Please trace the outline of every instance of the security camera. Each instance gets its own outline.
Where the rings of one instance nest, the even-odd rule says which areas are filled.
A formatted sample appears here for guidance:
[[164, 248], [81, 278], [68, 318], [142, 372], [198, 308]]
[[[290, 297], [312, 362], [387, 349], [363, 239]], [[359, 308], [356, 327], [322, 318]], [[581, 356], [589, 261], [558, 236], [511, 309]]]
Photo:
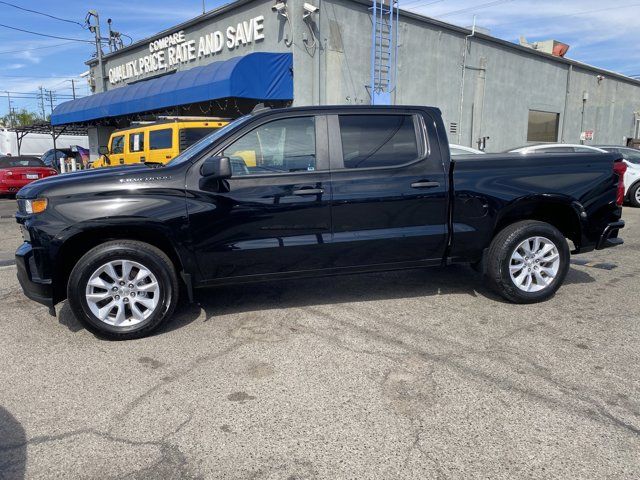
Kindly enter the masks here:
[[272, 11], [275, 12], [279, 14], [285, 14], [286, 12], [286, 4], [281, 1], [277, 1], [272, 7]]
[[312, 4], [308, 3], [305, 2], [303, 6], [304, 10], [304, 13], [303, 18], [308, 18], [311, 14], [316, 13], [319, 11], [319, 7], [316, 6]]

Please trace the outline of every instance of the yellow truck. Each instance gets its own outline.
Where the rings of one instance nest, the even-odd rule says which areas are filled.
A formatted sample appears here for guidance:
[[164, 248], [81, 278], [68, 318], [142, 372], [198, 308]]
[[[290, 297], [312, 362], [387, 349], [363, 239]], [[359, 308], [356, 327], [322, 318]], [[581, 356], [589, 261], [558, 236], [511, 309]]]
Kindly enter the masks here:
[[114, 131], [110, 137], [108, 146], [100, 148], [99, 152], [102, 156], [91, 164], [91, 168], [96, 168], [149, 162], [166, 163], [197, 141], [216, 130], [228, 124], [229, 121], [215, 120], [181, 121], [169, 121], [140, 125]]

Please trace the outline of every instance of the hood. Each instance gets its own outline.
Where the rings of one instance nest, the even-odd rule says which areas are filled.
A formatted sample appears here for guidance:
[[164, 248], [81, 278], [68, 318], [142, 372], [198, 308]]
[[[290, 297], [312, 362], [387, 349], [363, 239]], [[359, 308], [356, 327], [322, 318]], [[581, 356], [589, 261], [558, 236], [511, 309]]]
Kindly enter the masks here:
[[26, 199], [47, 196], [72, 195], [120, 190], [129, 190], [134, 187], [139, 188], [146, 186], [156, 186], [169, 180], [175, 179], [175, 169], [171, 172], [166, 168], [152, 168], [142, 165], [138, 166], [110, 167], [97, 169], [91, 169], [58, 175], [35, 181], [22, 188], [16, 197]]

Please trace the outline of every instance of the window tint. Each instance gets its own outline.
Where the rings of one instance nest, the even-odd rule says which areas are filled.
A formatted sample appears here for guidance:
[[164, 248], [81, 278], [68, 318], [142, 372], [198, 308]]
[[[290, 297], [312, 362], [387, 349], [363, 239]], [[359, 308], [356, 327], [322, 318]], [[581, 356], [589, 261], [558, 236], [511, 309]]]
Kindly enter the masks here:
[[172, 135], [173, 131], [169, 128], [170, 129], [155, 130], [149, 131], [149, 146], [150, 150], [167, 149], [172, 147]]
[[43, 162], [39, 159], [35, 157], [0, 157], [0, 168], [23, 167], [42, 167], [44, 166]]
[[316, 167], [315, 146], [315, 122], [314, 117], [298, 117], [274, 121], [261, 126], [243, 136], [226, 149], [224, 155], [230, 157], [234, 176], [278, 172], [282, 173], [287, 172], [314, 171]]
[[129, 152], [139, 152], [144, 150], [144, 132], [138, 132], [136, 133], [131, 133], [129, 136]]
[[628, 161], [635, 164], [640, 164], [640, 151], [635, 151], [631, 149], [622, 149], [618, 151], [622, 154], [623, 158]]
[[219, 129], [216, 128], [206, 128], [184, 128], [179, 131], [180, 151], [182, 151], [189, 147], [203, 138]]
[[121, 136], [113, 137], [112, 142], [111, 149], [111, 153], [116, 154], [120, 154], [124, 153], [124, 135]]
[[599, 152], [589, 148], [581, 147], [574, 147], [574, 151], [578, 153], [601, 153]]
[[417, 159], [419, 155], [413, 116], [409, 115], [341, 115], [339, 119], [345, 168], [364, 168], [400, 165]]
[[533, 110], [529, 110], [528, 122], [527, 141], [530, 142], [556, 142], [558, 139], [559, 115], [558, 113]]
[[575, 153], [575, 151], [573, 147], [546, 147], [548, 148], [544, 148], [534, 149], [530, 152], [534, 154], [539, 153]]

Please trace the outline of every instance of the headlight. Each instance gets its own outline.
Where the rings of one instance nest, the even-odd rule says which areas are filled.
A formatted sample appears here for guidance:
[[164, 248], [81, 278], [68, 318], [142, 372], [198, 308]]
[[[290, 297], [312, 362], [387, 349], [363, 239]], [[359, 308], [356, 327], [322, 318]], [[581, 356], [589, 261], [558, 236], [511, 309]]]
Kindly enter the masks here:
[[28, 199], [24, 201], [25, 210], [27, 214], [37, 214], [43, 212], [46, 208], [49, 201], [45, 198], [39, 198], [35, 199]]

